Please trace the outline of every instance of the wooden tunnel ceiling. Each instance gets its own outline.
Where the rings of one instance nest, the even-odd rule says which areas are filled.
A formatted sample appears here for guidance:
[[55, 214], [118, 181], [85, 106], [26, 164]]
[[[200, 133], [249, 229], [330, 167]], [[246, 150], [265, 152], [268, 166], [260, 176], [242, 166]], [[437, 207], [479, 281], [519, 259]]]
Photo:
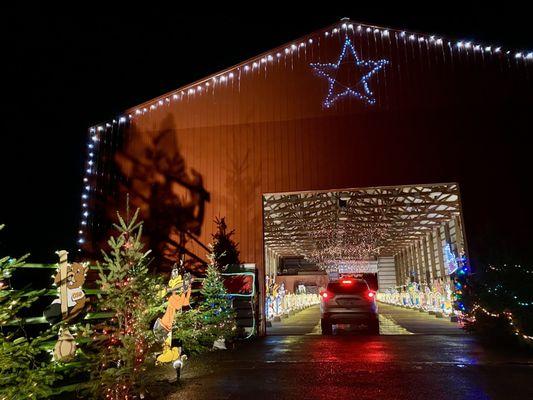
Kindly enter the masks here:
[[332, 233], [338, 235], [341, 245], [343, 237], [351, 237], [359, 235], [375, 235], [375, 251], [368, 257], [385, 256], [393, 256], [406, 246], [443, 223], [460, 215], [460, 203], [458, 184], [451, 184], [441, 184], [351, 189], [322, 192], [310, 192], [270, 194], [264, 196], [264, 213], [265, 245], [279, 256], [301, 256], [311, 258], [321, 249], [330, 246]]

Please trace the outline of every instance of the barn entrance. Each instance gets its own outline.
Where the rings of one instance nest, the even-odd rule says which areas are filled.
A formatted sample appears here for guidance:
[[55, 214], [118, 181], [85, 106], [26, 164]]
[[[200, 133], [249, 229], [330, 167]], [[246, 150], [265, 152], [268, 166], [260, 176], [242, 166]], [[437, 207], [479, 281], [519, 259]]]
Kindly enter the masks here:
[[[376, 187], [288, 193], [273, 193], [263, 195], [265, 262], [265, 311], [267, 322], [267, 334], [276, 335], [294, 334], [319, 335], [328, 327], [320, 324], [321, 316], [330, 315], [334, 334], [343, 334], [349, 332], [369, 332], [370, 319], [358, 318], [374, 313], [367, 306], [372, 302], [376, 304], [379, 329], [372, 333], [389, 334], [435, 333], [460, 333], [453, 308], [453, 275], [466, 248], [459, 189], [457, 183]], [[365, 290], [344, 298], [335, 291], [356, 291], [355, 286], [363, 282]], [[336, 312], [349, 312], [337, 320]], [[352, 289], [341, 286], [354, 284]]]

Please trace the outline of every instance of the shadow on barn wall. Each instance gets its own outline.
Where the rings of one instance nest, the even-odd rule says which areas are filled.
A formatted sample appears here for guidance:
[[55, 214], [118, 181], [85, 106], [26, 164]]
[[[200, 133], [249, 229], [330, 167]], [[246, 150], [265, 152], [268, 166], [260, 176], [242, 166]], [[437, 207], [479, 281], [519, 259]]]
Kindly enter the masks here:
[[200, 235], [204, 220], [205, 204], [210, 201], [210, 195], [203, 185], [203, 177], [198, 171], [188, 168], [185, 160], [181, 153], [175, 126], [171, 116], [167, 115], [156, 130], [149, 132], [138, 132], [133, 126], [124, 148], [116, 153], [115, 160], [121, 175], [121, 198], [128, 192], [132, 208], [140, 208], [141, 216], [145, 223], [144, 233], [148, 240], [147, 244], [155, 254], [154, 267], [167, 272], [184, 255], [186, 269], [194, 270], [203, 269], [206, 261], [188, 249], [192, 238]]

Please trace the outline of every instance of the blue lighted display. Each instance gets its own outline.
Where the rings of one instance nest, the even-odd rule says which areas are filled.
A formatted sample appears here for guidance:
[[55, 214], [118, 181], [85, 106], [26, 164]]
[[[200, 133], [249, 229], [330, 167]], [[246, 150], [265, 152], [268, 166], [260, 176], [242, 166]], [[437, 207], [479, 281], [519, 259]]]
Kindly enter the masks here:
[[[448, 273], [450, 275], [455, 272], [458, 268], [458, 263], [457, 259], [452, 250], [451, 244], [447, 243], [446, 244], [443, 248], [443, 253], [444, 263]], [[459, 272], [460, 273], [464, 272], [462, 268]]]
[[[354, 97], [361, 100], [367, 104], [372, 105], [376, 102], [368, 82], [370, 78], [390, 62], [384, 59], [378, 60], [363, 60], [359, 58], [349, 38], [346, 38], [345, 42], [338, 60], [336, 63], [311, 63], [310, 66], [315, 70], [317, 74], [327, 79], [329, 83], [328, 93], [323, 103], [325, 107], [330, 108], [338, 99], [348, 96]], [[345, 77], [338, 76], [342, 69], [348, 72]], [[355, 72], [356, 76], [352, 76]]]

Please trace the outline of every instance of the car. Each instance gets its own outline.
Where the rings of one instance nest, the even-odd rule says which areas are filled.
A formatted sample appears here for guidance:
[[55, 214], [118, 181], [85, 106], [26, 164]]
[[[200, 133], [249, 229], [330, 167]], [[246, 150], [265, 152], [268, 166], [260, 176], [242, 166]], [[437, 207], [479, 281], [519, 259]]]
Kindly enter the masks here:
[[337, 324], [364, 324], [369, 332], [373, 334], [379, 334], [379, 329], [378, 308], [376, 302], [376, 293], [370, 289], [366, 281], [362, 279], [350, 278], [342, 278], [337, 281], [329, 282], [326, 290], [320, 293], [321, 301], [320, 306], [321, 326], [322, 334], [327, 335], [332, 334], [332, 325]]

